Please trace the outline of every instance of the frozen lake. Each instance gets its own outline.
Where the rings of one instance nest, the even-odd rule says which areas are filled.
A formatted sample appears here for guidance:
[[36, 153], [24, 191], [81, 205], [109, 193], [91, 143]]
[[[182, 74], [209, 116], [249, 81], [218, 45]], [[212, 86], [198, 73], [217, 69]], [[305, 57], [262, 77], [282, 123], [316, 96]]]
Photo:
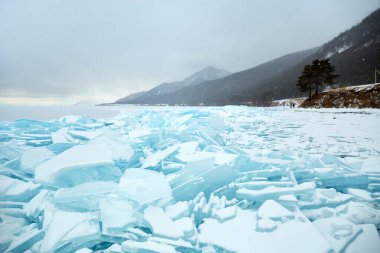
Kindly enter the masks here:
[[14, 121], [18, 119], [48, 120], [58, 119], [64, 116], [71, 115], [83, 115], [90, 118], [101, 119], [108, 118], [112, 117], [116, 115], [120, 112], [136, 112], [145, 110], [158, 109], [164, 108], [166, 107], [154, 106], [139, 106], [129, 105], [107, 106], [77, 105], [79, 106], [60, 106], [56, 105], [50, 106], [37, 106], [30, 105], [26, 106], [22, 105], [10, 105], [0, 104], [0, 121]]
[[154, 107], [132, 106], [82, 107], [28, 107], [0, 106], [0, 251], [21, 252], [29, 249], [33, 252], [52, 252], [58, 249], [71, 252], [81, 249], [85, 252], [142, 252], [312, 252], [377, 252], [380, 247], [379, 229], [380, 225], [380, 110], [332, 109], [311, 110], [282, 108], [258, 108], [239, 106], [213, 107]]
[[85, 106], [34, 106], [12, 105], [0, 105], [0, 121], [13, 121], [19, 119], [47, 120], [57, 119], [69, 115], [85, 115], [92, 118], [105, 118], [115, 116], [118, 112], [107, 107]]
[[[350, 156], [367, 155], [379, 152], [380, 127], [380, 110], [372, 109], [361, 110], [355, 109], [321, 109], [317, 110], [278, 108], [264, 108], [244, 107], [247, 113], [233, 119], [240, 122], [243, 130], [250, 138], [241, 138], [235, 139], [239, 145], [254, 145], [256, 141], [262, 145], [270, 145], [269, 149], [288, 149], [293, 150], [304, 149], [311, 153], [326, 152]], [[117, 116], [146, 111], [158, 111], [179, 110], [185, 111], [191, 109], [202, 111], [202, 107], [176, 107], [142, 106], [125, 105], [115, 106], [28, 106], [0, 105], [0, 121], [14, 121], [18, 119], [49, 120], [55, 120], [67, 115], [82, 115], [90, 118], [105, 119]], [[258, 113], [260, 117], [250, 117]], [[273, 139], [279, 139], [278, 142], [269, 141]], [[244, 128], [250, 124], [256, 126]], [[213, 110], [213, 107], [203, 107], [208, 109]], [[236, 131], [235, 134], [242, 132]]]

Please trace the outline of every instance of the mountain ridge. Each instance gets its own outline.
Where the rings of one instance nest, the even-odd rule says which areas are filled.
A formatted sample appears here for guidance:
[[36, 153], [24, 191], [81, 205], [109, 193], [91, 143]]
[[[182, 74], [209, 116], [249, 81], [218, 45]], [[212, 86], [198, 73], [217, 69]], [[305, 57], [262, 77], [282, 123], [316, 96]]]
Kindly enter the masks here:
[[185, 78], [181, 81], [178, 81], [162, 83], [147, 91], [138, 93], [133, 93], [122, 99], [117, 100], [116, 103], [144, 103], [145, 100], [149, 100], [154, 97], [166, 94], [170, 94], [180, 89], [194, 85], [200, 84], [205, 81], [218, 79], [231, 74], [232, 73], [224, 69], [219, 69], [212, 66], [207, 67], [202, 69]]
[[296, 82], [303, 69], [304, 65], [309, 64], [315, 59], [329, 58], [336, 69], [336, 73], [340, 76], [337, 80], [339, 86], [348, 86], [372, 83], [374, 66], [380, 68], [380, 9], [377, 9], [359, 23], [343, 32], [331, 40], [318, 47], [285, 55], [259, 65], [255, 67], [232, 74], [219, 79], [210, 80], [194, 85], [175, 90], [169, 94], [162, 93], [146, 98], [140, 97], [132, 102], [139, 104], [167, 104], [174, 105], [178, 104], [193, 105], [220, 105], [249, 103], [256, 105], [266, 105], [274, 99], [297, 97], [304, 95], [297, 90]]

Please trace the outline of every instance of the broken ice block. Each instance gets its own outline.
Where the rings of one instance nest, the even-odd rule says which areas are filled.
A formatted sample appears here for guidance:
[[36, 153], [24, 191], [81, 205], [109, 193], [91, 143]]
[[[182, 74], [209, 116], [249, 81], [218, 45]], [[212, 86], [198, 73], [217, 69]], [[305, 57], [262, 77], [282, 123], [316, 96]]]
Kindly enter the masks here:
[[324, 207], [335, 207], [339, 205], [341, 205], [348, 202], [349, 201], [353, 198], [351, 195], [341, 193], [337, 191], [333, 188], [323, 189], [317, 188], [314, 195], [311, 199], [305, 200], [300, 200], [299, 202], [299, 206], [303, 209], [308, 209]]
[[215, 165], [219, 165], [228, 163], [232, 163], [238, 156], [239, 155], [219, 152], [209, 152], [199, 151], [191, 154], [184, 153], [180, 153], [175, 157], [179, 160], [186, 163], [198, 160], [203, 160], [205, 159], [214, 158], [215, 164]]
[[368, 158], [364, 160], [364, 162], [361, 169], [366, 172], [369, 173], [380, 173], [380, 156], [372, 156]]
[[59, 207], [63, 207], [67, 209], [82, 211], [94, 211], [99, 209], [99, 200], [106, 198], [109, 193], [113, 193], [118, 191], [118, 184], [114, 182], [99, 181], [95, 182], [87, 182], [73, 187], [60, 189], [55, 192], [52, 202]]
[[372, 198], [369, 192], [365, 190], [361, 189], [348, 188], [347, 191], [347, 193], [352, 195], [359, 199], [370, 202], [372, 201]]
[[209, 170], [214, 167], [214, 163], [215, 159], [213, 158], [208, 158], [204, 159], [197, 159], [193, 161], [187, 163], [183, 169], [177, 173], [172, 175], [170, 180], [169, 178], [169, 182], [172, 188], [174, 188], [180, 185], [185, 183], [185, 182], [194, 178], [195, 177], [199, 176], [206, 171]]
[[194, 236], [196, 229], [193, 222], [191, 218], [187, 217], [183, 217], [175, 221], [175, 223], [177, 227], [181, 229], [186, 237]]
[[272, 186], [259, 190], [238, 189], [236, 192], [236, 196], [241, 199], [246, 199], [254, 201], [263, 201], [267, 199], [271, 199], [276, 198], [282, 195], [295, 194], [304, 194], [310, 192], [312, 192], [315, 188], [315, 184], [312, 182], [306, 182], [308, 183], [303, 183], [294, 187], [276, 187]]
[[297, 198], [293, 195], [283, 195], [281, 196], [277, 199], [276, 200], [279, 204], [287, 206], [297, 206], [298, 202]]
[[122, 246], [116, 243], [115, 243], [113, 244], [105, 250], [104, 249], [104, 253], [122, 253], [123, 251], [121, 247]]
[[337, 189], [340, 189], [348, 187], [362, 188], [364, 189], [368, 187], [369, 181], [368, 175], [365, 175], [367, 174], [360, 172], [356, 172], [358, 173], [347, 174], [335, 177], [329, 178], [322, 178], [315, 180], [318, 186], [327, 188], [328, 187], [333, 187]]
[[33, 245], [42, 240], [45, 234], [45, 230], [33, 229], [31, 230], [14, 237], [8, 248], [7, 248], [5, 252], [25, 252], [30, 249], [31, 249]]
[[[291, 112], [240, 107], [208, 108], [163, 108], [124, 110], [115, 118], [102, 121], [73, 116], [58, 121], [40, 122], [23, 120], [15, 122], [0, 122], [0, 168], [0, 232], [0, 251], [54, 252], [145, 252], [149, 251], [210, 252], [334, 252], [327, 240], [304, 215], [313, 220], [330, 217], [345, 218], [363, 230], [344, 251], [365, 252], [369, 247], [377, 253], [379, 247], [376, 227], [364, 223], [380, 224], [380, 214], [378, 207], [380, 200], [380, 172], [376, 171], [379, 149], [374, 141], [359, 143], [357, 139], [338, 134], [340, 143], [329, 137], [327, 146], [301, 129], [303, 124], [278, 120], [277, 115]], [[334, 236], [346, 236], [348, 230], [334, 228]], [[353, 158], [340, 159], [331, 155], [331, 151]], [[43, 186], [29, 188], [28, 183], [43, 182]], [[54, 141], [45, 148], [32, 148], [27, 145], [40, 146]], [[47, 166], [32, 178], [34, 169]], [[115, 177], [112, 167], [118, 167]], [[326, 114], [317, 113], [325, 120]], [[222, 122], [214, 114], [222, 116]], [[113, 179], [106, 178], [110, 174]]]
[[220, 187], [221, 187], [230, 183], [237, 178], [237, 173], [232, 165], [226, 163], [215, 167], [206, 172], [202, 175], [204, 182], [203, 190], [207, 196], [212, 192]]
[[88, 248], [82, 248], [80, 249], [75, 251], [75, 253], [91, 253], [94, 251]]
[[316, 176], [320, 177], [324, 177], [335, 176], [336, 169], [335, 168], [327, 167], [323, 167], [319, 168], [314, 168], [313, 170]]
[[311, 209], [303, 209], [302, 211], [305, 216], [311, 221], [313, 221], [317, 219], [326, 218], [330, 218], [334, 216], [335, 214], [334, 210], [333, 208], [325, 207], [321, 207], [323, 208]]
[[258, 232], [270, 232], [274, 231], [277, 227], [277, 226], [276, 222], [270, 219], [265, 218], [257, 221], [257, 225], [256, 230]]
[[221, 222], [223, 222], [230, 219], [234, 218], [236, 214], [237, 208], [236, 206], [230, 206], [216, 211], [215, 213], [215, 217]]
[[153, 206], [150, 206], [144, 210], [144, 220], [152, 231], [154, 235], [159, 236], [165, 237], [166, 238], [177, 239], [184, 236], [183, 232], [176, 224], [161, 208]]
[[58, 131], [54, 132], [51, 133], [51, 137], [53, 144], [64, 143], [69, 143], [73, 141], [73, 138], [69, 135], [68, 134], [68, 129], [66, 128], [60, 128]]
[[[256, 231], [255, 229], [257, 225], [256, 213], [249, 210], [243, 210], [237, 207], [237, 212], [235, 218], [226, 221], [221, 223], [215, 219], [206, 219], [199, 227], [199, 235], [198, 237], [200, 245], [210, 244], [227, 251], [247, 253], [251, 253], [252, 251], [261, 253], [294, 252], [304, 253], [305, 252], [315, 253], [326, 252], [332, 252], [330, 245], [317, 229], [309, 222], [302, 222], [295, 219], [285, 223], [278, 225], [277, 229], [272, 232], [265, 233]], [[302, 240], [299, 239], [302, 234]]]
[[52, 143], [50, 139], [43, 139], [41, 140], [29, 140], [25, 143], [28, 145], [34, 147], [39, 147], [46, 146]]
[[332, 246], [336, 252], [342, 253], [346, 251], [345, 250], [356, 238], [363, 231], [361, 228], [346, 220], [341, 218], [328, 218], [324, 219], [319, 219], [313, 222], [313, 223], [318, 229], [322, 233]]
[[161, 171], [166, 175], [180, 171], [182, 168], [183, 170], [184, 165], [179, 163], [167, 162], [163, 162], [162, 164]]
[[0, 252], [5, 252], [5, 251], [9, 246], [12, 242], [12, 241], [14, 238], [15, 237], [11, 234], [10, 233], [2, 235], [0, 237]]
[[98, 181], [117, 181], [120, 175], [119, 169], [115, 167], [110, 152], [101, 145], [79, 145], [71, 148], [58, 155], [36, 167], [35, 172], [35, 177], [36, 181], [47, 185], [66, 187], [74, 186], [85, 182]]
[[109, 235], [113, 235], [122, 234], [125, 227], [130, 226], [138, 225], [138, 220], [135, 216], [136, 211], [132, 204], [126, 199], [120, 197], [114, 196], [110, 196], [105, 199], [102, 199], [99, 203], [100, 213], [102, 224], [102, 233]]
[[136, 201], [140, 204], [145, 204], [163, 198], [172, 196], [172, 191], [167, 181], [165, 176], [161, 173], [145, 169], [140, 169], [134, 168], [132, 169], [127, 169], [124, 173], [120, 180], [119, 184], [119, 188], [120, 194], [128, 198]]
[[[192, 252], [194, 249], [191, 243], [182, 239], [176, 239], [176, 240], [159, 237], [152, 236], [147, 239], [149, 241], [156, 242], [164, 244], [170, 245], [176, 248], [176, 250], [184, 252]], [[187, 238], [187, 240], [191, 240], [193, 238]]]
[[121, 247], [124, 252], [134, 252], [138, 253], [147, 252], [168, 253], [175, 253], [177, 252], [174, 247], [166, 244], [159, 243], [152, 241], [139, 242], [135, 241], [127, 240], [122, 243]]
[[11, 161], [17, 160], [18, 159], [20, 155], [20, 151], [15, 149], [8, 146], [2, 145], [0, 145], [0, 164], [7, 163]]
[[341, 189], [349, 187], [362, 188], [364, 189], [368, 187], [369, 181], [368, 175], [361, 171], [344, 171], [339, 169], [325, 168], [316, 168], [313, 170], [297, 170], [293, 172], [298, 182], [303, 182], [312, 181], [316, 182], [317, 186], [325, 188], [332, 187], [337, 189]]
[[264, 219], [268, 219], [279, 220], [283, 218], [294, 218], [294, 215], [287, 209], [276, 202], [276, 201], [269, 199], [264, 202], [259, 208], [257, 213], [260, 218]]
[[284, 175], [285, 173], [282, 169], [273, 167], [269, 169], [252, 170], [254, 171], [244, 172], [242, 172], [241, 175], [244, 175], [249, 178], [271, 178], [280, 177]]
[[124, 140], [123, 136], [116, 132], [112, 132], [110, 133], [105, 133], [92, 140], [87, 143], [90, 144], [100, 144], [104, 146], [111, 154], [113, 160], [116, 166], [122, 169], [128, 168], [135, 165], [132, 160], [134, 156], [135, 152], [132, 147], [128, 142]]
[[41, 225], [42, 221], [41, 216], [44, 210], [45, 206], [47, 202], [50, 198], [52, 194], [49, 190], [42, 189], [36, 196], [27, 203], [25, 204], [23, 208], [27, 217], [31, 220]]
[[347, 246], [344, 252], [347, 253], [363, 252], [364, 253], [378, 253], [378, 252], [380, 248], [380, 238], [378, 234], [378, 232], [376, 228], [373, 224], [365, 224], [361, 225], [357, 225], [357, 227], [363, 231], [363, 232], [359, 234], [357, 238]]
[[53, 252], [61, 250], [72, 252], [85, 246], [93, 246], [100, 237], [100, 233], [98, 221], [98, 215], [95, 213], [83, 213], [59, 211], [56, 211], [53, 215], [52, 219], [47, 228], [45, 236], [41, 245], [40, 252]]
[[71, 130], [67, 132], [69, 133], [68, 134], [75, 138], [82, 140], [89, 140], [93, 139], [102, 134], [102, 132], [98, 131], [79, 131]]
[[194, 198], [198, 193], [202, 191], [209, 195], [213, 191], [222, 186], [229, 183], [234, 180], [237, 176], [237, 174], [229, 164], [224, 164], [214, 167], [214, 161], [215, 161], [213, 157], [207, 157], [209, 158], [196, 159], [192, 161], [187, 163], [185, 167], [180, 171], [174, 174], [170, 174], [170, 184], [173, 190], [173, 194], [177, 200], [188, 200]]
[[20, 168], [26, 172], [33, 174], [34, 174], [35, 167], [45, 161], [53, 157], [54, 155], [55, 154], [48, 149], [44, 147], [36, 147], [38, 148], [33, 148], [26, 151], [22, 154], [20, 164]]
[[294, 185], [294, 183], [290, 181], [250, 181], [248, 182], [236, 183], [236, 187], [240, 188], [244, 188], [254, 190], [259, 190], [265, 188], [269, 186], [282, 187], [293, 187]]
[[28, 201], [34, 197], [39, 191], [41, 189], [41, 185], [32, 183], [33, 182], [26, 182], [16, 179], [1, 175], [0, 176], [0, 200], [20, 201], [24, 202]]
[[177, 145], [173, 146], [172, 146], [164, 150], [160, 151], [157, 152], [148, 157], [142, 164], [141, 168], [145, 169], [146, 168], [154, 168], [163, 160], [178, 150], [179, 146]]
[[174, 204], [170, 205], [169, 205], [165, 207], [165, 211], [171, 219], [175, 220], [181, 217], [188, 215], [189, 210], [189, 206], [187, 201], [181, 201]]
[[181, 143], [179, 146], [179, 148], [178, 152], [181, 153], [186, 154], [190, 154], [194, 153], [197, 150], [199, 143], [197, 142], [192, 141], [192, 142]]
[[110, 141], [106, 142], [106, 143], [103, 141], [102, 143], [106, 146], [108, 150], [110, 150], [112, 157], [113, 160], [116, 161], [130, 161], [132, 158], [134, 154], [134, 151], [130, 144], [122, 144], [115, 142]]
[[46, 147], [56, 155], [61, 153], [71, 148], [76, 145], [78, 145], [75, 143], [55, 143], [48, 146]]

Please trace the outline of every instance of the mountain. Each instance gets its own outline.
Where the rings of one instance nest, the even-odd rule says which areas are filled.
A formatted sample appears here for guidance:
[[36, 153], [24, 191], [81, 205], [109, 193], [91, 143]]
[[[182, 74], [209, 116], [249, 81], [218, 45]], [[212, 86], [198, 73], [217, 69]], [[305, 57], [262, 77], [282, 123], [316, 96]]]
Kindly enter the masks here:
[[122, 104], [127, 103], [142, 96], [142, 95], [146, 93], [146, 91], [140, 91], [142, 92], [133, 93], [116, 101], [115, 103], [117, 103]]
[[329, 58], [331, 62], [336, 68], [336, 72], [339, 76], [337, 83], [340, 86], [348, 86], [372, 83], [374, 70], [376, 66], [380, 69], [380, 8], [367, 17], [362, 22], [342, 33], [332, 40], [319, 47], [286, 55], [252, 68], [226, 76], [222, 78], [213, 80], [205, 81], [198, 84], [180, 88], [175, 90], [170, 93], [158, 93], [149, 97], [141, 97], [134, 102], [149, 104], [178, 104], [197, 105], [201, 104], [208, 105], [242, 104], [248, 102], [259, 105], [269, 104], [272, 99], [280, 99], [294, 97], [298, 97], [303, 95], [297, 89], [296, 82], [303, 69], [304, 65], [309, 64], [315, 59]]
[[156, 97], [164, 95], [168, 95], [174, 92], [183, 88], [192, 86], [197, 85], [206, 81], [211, 80], [219, 79], [231, 74], [229, 71], [222, 69], [218, 69], [214, 67], [210, 66], [199, 71], [186, 78], [182, 81], [178, 81], [169, 83], [163, 83], [155, 87], [150, 90], [143, 93], [138, 93], [132, 94], [124, 98], [118, 100], [114, 103], [137, 103], [150, 104], [152, 100]]
[[307, 50], [287, 55], [250, 69], [227, 76], [223, 78], [204, 82], [198, 85], [195, 85], [183, 88], [170, 94], [163, 94], [150, 97], [149, 100], [139, 101], [139, 103], [150, 104], [182, 104], [197, 105], [201, 103], [208, 105], [239, 104], [243, 101], [249, 101], [247, 90], [248, 90], [257, 83], [260, 83], [271, 78], [273, 76], [286, 72], [287, 69], [297, 64], [301, 61], [317, 51], [319, 49], [316, 48]]
[[304, 65], [309, 64], [315, 59], [329, 58], [331, 62], [336, 68], [336, 72], [339, 76], [336, 83], [340, 86], [349, 86], [373, 83], [374, 71], [375, 66], [380, 67], [380, 8], [367, 17], [357, 25], [342, 33], [332, 40], [323, 45], [314, 53], [297, 64], [290, 68], [288, 68], [286, 72], [276, 75], [271, 78], [253, 86], [247, 91], [250, 95], [250, 100], [259, 100], [263, 97], [258, 90], [262, 92], [272, 92], [273, 98], [278, 99], [289, 97], [298, 97], [304, 95], [299, 92], [295, 84], [303, 69]]
[[374, 67], [380, 68], [380, 9], [377, 10], [364, 19], [361, 23], [344, 32], [328, 43], [322, 46], [320, 50], [315, 56], [315, 58], [330, 58], [331, 62], [336, 66], [336, 70], [340, 77], [338, 81], [343, 85], [348, 86], [373, 83], [374, 81]]
[[187, 86], [195, 85], [209, 80], [213, 80], [222, 78], [231, 74], [232, 73], [228, 71], [223, 69], [218, 69], [214, 67], [210, 66], [199, 71], [187, 78], [183, 80], [182, 85], [186, 87]]

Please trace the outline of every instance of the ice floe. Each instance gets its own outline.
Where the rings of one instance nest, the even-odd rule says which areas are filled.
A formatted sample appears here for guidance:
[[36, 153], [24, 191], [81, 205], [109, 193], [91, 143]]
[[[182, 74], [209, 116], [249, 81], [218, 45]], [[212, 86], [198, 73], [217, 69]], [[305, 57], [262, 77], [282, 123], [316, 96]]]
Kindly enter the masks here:
[[120, 114], [110, 119], [95, 119], [72, 115], [57, 120], [41, 121], [22, 119], [11, 122], [0, 122], [0, 252], [224, 252], [365, 252], [378, 252], [380, 245], [380, 158], [379, 139], [380, 113], [374, 110], [290, 110], [282, 108], [255, 108], [228, 106], [215, 108], [155, 107], [129, 111], [120, 107]]
[[64, 187], [74, 186], [85, 182], [98, 181], [117, 181], [120, 176], [120, 170], [114, 166], [111, 154], [103, 145], [79, 145], [71, 148], [39, 165], [35, 169], [35, 178], [37, 182], [48, 185]]

